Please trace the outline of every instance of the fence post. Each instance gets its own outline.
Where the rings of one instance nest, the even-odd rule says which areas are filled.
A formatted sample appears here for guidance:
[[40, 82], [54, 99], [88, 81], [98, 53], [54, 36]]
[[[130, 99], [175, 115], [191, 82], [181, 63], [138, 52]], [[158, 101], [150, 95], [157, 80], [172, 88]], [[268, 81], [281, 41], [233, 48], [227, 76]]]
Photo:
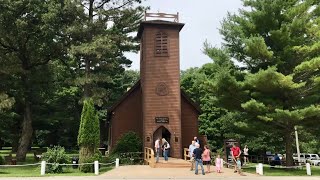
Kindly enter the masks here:
[[119, 158], [116, 158], [116, 164], [115, 165], [117, 169], [119, 166]]
[[263, 164], [261, 163], [258, 164], [259, 170], [259, 174], [262, 175], [263, 175]]
[[42, 161], [41, 164], [41, 176], [45, 175], [46, 161]]
[[307, 175], [311, 176], [311, 170], [310, 163], [306, 163], [306, 167]]
[[95, 175], [99, 175], [99, 162], [98, 161], [94, 161], [94, 171]]

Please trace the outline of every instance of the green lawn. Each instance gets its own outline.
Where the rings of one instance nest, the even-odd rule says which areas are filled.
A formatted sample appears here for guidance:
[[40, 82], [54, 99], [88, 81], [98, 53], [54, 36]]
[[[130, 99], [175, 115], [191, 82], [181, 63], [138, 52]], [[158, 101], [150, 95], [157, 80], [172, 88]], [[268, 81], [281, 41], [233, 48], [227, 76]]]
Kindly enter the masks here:
[[[305, 167], [302, 168], [304, 169], [294, 169], [276, 168], [264, 167], [263, 170], [263, 175], [266, 176], [307, 176]], [[311, 168], [311, 172], [312, 176], [320, 176], [320, 167], [318, 166], [312, 166]], [[255, 167], [246, 168], [244, 165], [243, 170], [245, 172], [252, 173], [256, 173], [256, 171]], [[256, 164], [249, 164], [250, 166], [254, 166]]]
[[[40, 165], [34, 165], [36, 166], [18, 167], [0, 167], [0, 177], [33, 177], [40, 176]], [[79, 169], [74, 169], [70, 166], [63, 168], [64, 172], [60, 174], [46, 174], [46, 176], [92, 176], [95, 174], [91, 173], [83, 173], [78, 170]], [[19, 164], [28, 164], [41, 163], [34, 159], [34, 157], [33, 153], [28, 153], [26, 158], [26, 162], [20, 163], [16, 163]], [[114, 167], [114, 163], [113, 165], [107, 166], [102, 166], [99, 171], [101, 174], [110, 170]], [[3, 157], [8, 155], [12, 151], [10, 150], [0, 150], [0, 155]], [[71, 157], [78, 156], [75, 151], [71, 152], [67, 152], [67, 154]], [[12, 156], [14, 157], [17, 155], [13, 153]], [[105, 163], [107, 162], [103, 162], [101, 163]], [[70, 162], [71, 164], [71, 159]]]
[[[4, 167], [6, 168], [0, 167], [0, 177], [13, 177], [11, 176], [18, 177], [33, 177], [40, 176], [40, 167], [38, 166], [31, 166], [33, 167], [27, 166], [29, 167]], [[60, 174], [47, 174], [44, 176], [92, 176], [95, 174], [91, 173], [83, 173], [78, 170], [79, 169], [74, 169], [71, 167], [67, 168], [64, 168], [64, 172]], [[100, 174], [108, 171], [112, 169], [114, 167], [101, 167], [99, 171], [101, 173]]]

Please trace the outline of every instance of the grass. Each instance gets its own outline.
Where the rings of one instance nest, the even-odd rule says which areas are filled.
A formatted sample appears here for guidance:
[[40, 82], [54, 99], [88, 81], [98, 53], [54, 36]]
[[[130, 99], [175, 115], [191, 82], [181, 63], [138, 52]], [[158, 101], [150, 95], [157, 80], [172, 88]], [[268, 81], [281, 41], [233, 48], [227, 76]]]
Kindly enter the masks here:
[[[36, 166], [16, 167], [0, 167], [0, 178], [3, 177], [34, 177], [41, 176], [40, 173], [40, 165], [34, 165]], [[94, 176], [94, 174], [92, 173], [84, 173], [78, 170], [78, 168], [74, 169], [70, 166], [63, 168], [63, 173], [59, 174], [47, 174], [44, 176]], [[18, 162], [17, 164], [29, 164], [40, 163], [34, 159], [34, 154], [32, 153], [28, 153], [26, 157], [26, 161], [24, 162]], [[110, 165], [112, 166], [102, 166], [99, 170], [100, 174], [108, 171], [112, 169], [114, 165]], [[8, 155], [12, 151], [10, 150], [0, 150], [0, 155], [3, 157]], [[73, 152], [67, 152], [67, 153], [70, 157], [78, 156], [75, 151], [71, 151]], [[12, 153], [12, 156], [14, 157], [17, 155], [14, 153]], [[71, 159], [70, 162], [71, 164]]]
[[[40, 167], [38, 166], [29, 166], [25, 167], [10, 167], [0, 168], [0, 177], [36, 177], [40, 176]], [[95, 174], [91, 173], [85, 173], [81, 172], [77, 169], [73, 169], [72, 167], [67, 167], [69, 168], [64, 168], [64, 172], [60, 174], [47, 174], [44, 176], [92, 176]], [[99, 171], [99, 173], [103, 173], [108, 171], [112, 169], [114, 167], [101, 167]]]
[[[263, 170], [263, 175], [266, 176], [307, 176], [305, 167], [302, 168], [304, 169], [294, 169], [276, 168], [264, 167]], [[320, 176], [320, 167], [318, 166], [312, 166], [311, 168], [311, 172], [312, 176]], [[255, 167], [251, 167], [247, 168], [244, 165], [243, 171], [245, 172], [252, 173], [256, 173], [256, 171]], [[248, 164], [251, 166], [255, 166], [255, 164]]]

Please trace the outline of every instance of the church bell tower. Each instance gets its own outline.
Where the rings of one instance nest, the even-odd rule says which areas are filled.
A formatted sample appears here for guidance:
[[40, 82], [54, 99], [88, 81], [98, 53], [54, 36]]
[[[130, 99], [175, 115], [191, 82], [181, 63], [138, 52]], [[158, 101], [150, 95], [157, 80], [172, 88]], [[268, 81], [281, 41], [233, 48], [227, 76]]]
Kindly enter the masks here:
[[181, 158], [183, 149], [182, 146], [181, 133], [181, 103], [180, 80], [179, 45], [179, 34], [184, 25], [183, 23], [179, 23], [178, 14], [152, 13], [145, 13], [145, 20], [141, 22], [138, 34], [141, 43], [140, 50], [140, 74], [141, 80], [142, 102], [143, 140], [144, 147], [154, 148], [154, 141], [158, 138], [165, 138], [169, 143], [171, 147], [170, 152], [171, 157]]

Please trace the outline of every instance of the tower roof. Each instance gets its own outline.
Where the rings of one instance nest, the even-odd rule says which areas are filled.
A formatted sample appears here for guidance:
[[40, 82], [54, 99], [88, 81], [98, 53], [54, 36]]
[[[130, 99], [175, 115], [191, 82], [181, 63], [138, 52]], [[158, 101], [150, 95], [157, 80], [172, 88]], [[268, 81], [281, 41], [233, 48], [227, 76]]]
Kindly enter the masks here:
[[150, 26], [159, 26], [163, 27], [176, 28], [180, 31], [183, 28], [184, 24], [185, 23], [171, 22], [173, 21], [157, 20], [151, 20], [147, 21], [142, 21], [140, 24], [138, 32], [137, 37], [140, 39], [145, 27]]

